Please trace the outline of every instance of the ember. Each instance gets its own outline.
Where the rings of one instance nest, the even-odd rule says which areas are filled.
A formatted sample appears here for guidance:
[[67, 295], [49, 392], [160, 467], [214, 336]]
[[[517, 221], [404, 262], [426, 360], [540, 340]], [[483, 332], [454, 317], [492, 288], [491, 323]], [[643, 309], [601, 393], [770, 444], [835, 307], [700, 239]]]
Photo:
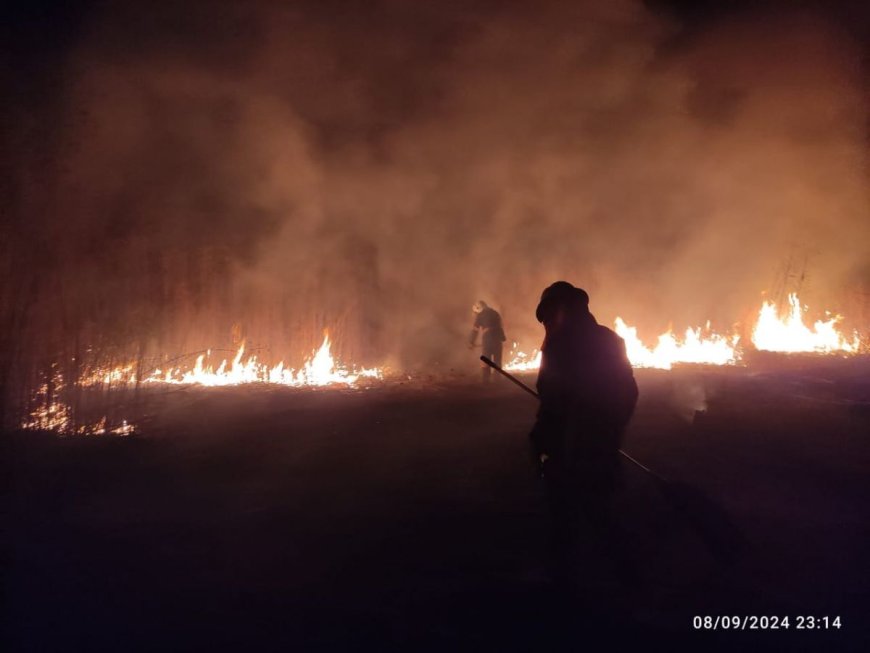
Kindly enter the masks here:
[[135, 432], [135, 426], [123, 420], [115, 424], [110, 424], [107, 417], [103, 416], [95, 421], [76, 422], [73, 418], [73, 412], [70, 406], [61, 399], [61, 393], [65, 386], [62, 375], [55, 369], [52, 375], [51, 384], [43, 383], [36, 392], [32, 400], [32, 408], [27, 417], [21, 425], [22, 429], [53, 431], [62, 435], [102, 435], [106, 434], [121, 435], [129, 435]]
[[[535, 348], [530, 356], [522, 352], [515, 352], [511, 361], [505, 365], [505, 369], [509, 371], [523, 371], [536, 370], [540, 367], [541, 359], [541, 352]], [[514, 343], [514, 352], [516, 349], [516, 343]]]

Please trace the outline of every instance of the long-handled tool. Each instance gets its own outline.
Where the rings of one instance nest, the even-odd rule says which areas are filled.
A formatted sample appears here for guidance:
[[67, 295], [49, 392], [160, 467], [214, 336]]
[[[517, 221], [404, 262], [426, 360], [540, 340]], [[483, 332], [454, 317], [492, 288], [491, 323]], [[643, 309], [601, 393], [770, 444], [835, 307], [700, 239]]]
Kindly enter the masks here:
[[[503, 369], [487, 357], [482, 355], [480, 360], [501, 374], [506, 378], [533, 396], [539, 399], [539, 394], [533, 389]], [[658, 474], [631, 456], [621, 449], [619, 449], [619, 454], [645, 472], [660, 482], [665, 483], [671, 482], [664, 477]]]
[[[657, 486], [663, 495], [675, 509], [684, 515], [717, 558], [729, 562], [733, 561], [744, 544], [744, 538], [722, 508], [697, 489], [684, 483], [671, 481], [652, 470], [625, 452], [620, 449], [620, 454], [655, 480]], [[486, 356], [480, 356], [480, 360], [501, 374], [506, 378], [536, 398], [540, 398], [536, 391], [503, 369]]]

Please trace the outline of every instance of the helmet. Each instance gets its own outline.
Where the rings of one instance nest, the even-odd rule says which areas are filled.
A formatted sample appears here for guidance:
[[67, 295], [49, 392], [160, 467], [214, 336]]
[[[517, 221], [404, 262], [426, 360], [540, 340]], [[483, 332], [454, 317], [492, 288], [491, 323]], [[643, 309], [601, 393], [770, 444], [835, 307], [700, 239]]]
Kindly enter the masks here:
[[472, 308], [473, 312], [477, 314], [481, 313], [484, 309], [488, 307], [486, 303], [482, 300], [480, 300], [474, 304]]
[[589, 297], [585, 290], [576, 287], [565, 281], [557, 281], [543, 291], [540, 302], [536, 310], [536, 317], [539, 322], [545, 322], [554, 314], [557, 309], [565, 307], [574, 309], [580, 312], [588, 312]]

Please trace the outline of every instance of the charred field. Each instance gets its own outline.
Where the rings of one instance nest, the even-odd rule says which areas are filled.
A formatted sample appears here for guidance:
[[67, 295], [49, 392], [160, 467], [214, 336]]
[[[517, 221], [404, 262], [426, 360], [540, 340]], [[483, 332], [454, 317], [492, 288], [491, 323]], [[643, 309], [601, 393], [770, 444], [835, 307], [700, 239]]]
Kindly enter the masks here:
[[[548, 572], [547, 513], [543, 488], [529, 459], [526, 436], [536, 405], [506, 381], [483, 386], [462, 375], [383, 382], [364, 389], [304, 390], [253, 386], [149, 392], [141, 409], [150, 416], [134, 436], [69, 436], [17, 431], [3, 438], [7, 477], [4, 630], [7, 650], [225, 649], [342, 650], [374, 647], [408, 649], [573, 647], [598, 636], [648, 643], [657, 641], [715, 648], [785, 646], [792, 650], [857, 650], [868, 640], [868, 552], [870, 361], [864, 359], [768, 357], [741, 368], [682, 367], [671, 371], [637, 370], [641, 399], [623, 448], [668, 478], [689, 484], [708, 497], [714, 517], [738, 535], [739, 544], [728, 561], [716, 556], [641, 471], [627, 465], [616, 508], [642, 573], [640, 588], [625, 591], [599, 572], [600, 562], [590, 555], [583, 598], [569, 605], [555, 597]], [[790, 629], [760, 633], [695, 631], [692, 617], [707, 615], [790, 617]], [[840, 617], [841, 628], [797, 629], [797, 618]]]

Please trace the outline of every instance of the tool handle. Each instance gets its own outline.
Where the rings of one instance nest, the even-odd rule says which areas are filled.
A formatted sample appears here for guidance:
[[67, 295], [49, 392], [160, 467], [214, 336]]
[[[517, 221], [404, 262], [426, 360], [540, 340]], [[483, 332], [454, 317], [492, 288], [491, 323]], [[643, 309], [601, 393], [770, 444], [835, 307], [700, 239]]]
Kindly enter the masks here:
[[539, 398], [538, 393], [530, 387], [523, 383], [496, 364], [492, 360], [481, 354], [480, 360], [501, 374], [506, 378], [521, 388], [535, 397]]
[[[481, 355], [480, 360], [500, 373], [512, 382], [533, 396], [539, 399], [539, 394], [529, 386], [523, 383], [518, 379], [495, 364], [492, 360], [485, 356]], [[627, 460], [658, 481], [663, 484], [669, 484], [670, 480], [658, 474], [625, 452], [620, 448], [618, 452]]]

